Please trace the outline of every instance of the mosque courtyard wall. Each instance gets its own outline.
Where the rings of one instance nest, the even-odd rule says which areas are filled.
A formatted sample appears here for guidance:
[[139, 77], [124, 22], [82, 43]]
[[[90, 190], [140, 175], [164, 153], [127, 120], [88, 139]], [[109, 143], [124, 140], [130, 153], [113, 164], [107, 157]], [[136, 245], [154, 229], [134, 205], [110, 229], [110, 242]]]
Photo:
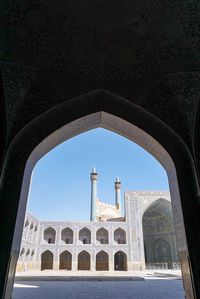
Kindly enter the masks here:
[[101, 203], [101, 215], [96, 214], [96, 221], [75, 222], [65, 221], [40, 221], [29, 213], [26, 215], [20, 253], [17, 266], [17, 271], [32, 271], [49, 269], [58, 270], [73, 270], [71, 271], [86, 270], [96, 271], [105, 270], [110, 271], [143, 270], [148, 264], [159, 264], [166, 267], [173, 268], [174, 264], [178, 263], [178, 256], [176, 247], [175, 234], [173, 223], [173, 218], [169, 192], [153, 191], [130, 191], [125, 193], [124, 198], [125, 204], [124, 208], [125, 214], [123, 217], [118, 213], [113, 214], [122, 217], [112, 218], [108, 218], [110, 207], [112, 216], [115, 207], [111, 205]]

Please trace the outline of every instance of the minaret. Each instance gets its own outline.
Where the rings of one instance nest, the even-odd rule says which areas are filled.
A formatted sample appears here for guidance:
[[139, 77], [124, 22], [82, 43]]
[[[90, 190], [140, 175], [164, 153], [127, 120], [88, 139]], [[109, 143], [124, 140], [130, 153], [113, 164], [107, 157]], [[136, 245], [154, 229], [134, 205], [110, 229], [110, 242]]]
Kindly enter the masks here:
[[119, 179], [119, 177], [117, 177], [115, 183], [115, 199], [116, 207], [120, 212], [121, 206], [121, 183]]
[[91, 208], [90, 217], [90, 221], [96, 221], [96, 208], [97, 192], [97, 181], [98, 175], [95, 168], [93, 167], [90, 178], [91, 178]]

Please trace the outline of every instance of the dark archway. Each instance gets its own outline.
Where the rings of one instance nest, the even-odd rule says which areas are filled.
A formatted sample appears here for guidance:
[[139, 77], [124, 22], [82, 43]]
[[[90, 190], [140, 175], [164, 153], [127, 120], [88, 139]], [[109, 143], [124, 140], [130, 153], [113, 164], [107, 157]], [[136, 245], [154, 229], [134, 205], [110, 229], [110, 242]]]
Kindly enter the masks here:
[[79, 253], [78, 258], [78, 270], [90, 270], [90, 255], [87, 251], [83, 251]]
[[97, 253], [96, 258], [96, 271], [108, 271], [109, 269], [109, 258], [108, 253], [105, 252], [105, 251], [101, 251]]
[[69, 251], [65, 251], [61, 253], [60, 256], [59, 269], [62, 270], [72, 270], [72, 255]]
[[114, 258], [114, 270], [117, 271], [127, 271], [127, 256], [123, 251], [119, 251], [115, 253]]
[[53, 253], [51, 251], [47, 250], [48, 251], [43, 252], [41, 256], [41, 270], [48, 270], [46, 269], [52, 270], [53, 268]]

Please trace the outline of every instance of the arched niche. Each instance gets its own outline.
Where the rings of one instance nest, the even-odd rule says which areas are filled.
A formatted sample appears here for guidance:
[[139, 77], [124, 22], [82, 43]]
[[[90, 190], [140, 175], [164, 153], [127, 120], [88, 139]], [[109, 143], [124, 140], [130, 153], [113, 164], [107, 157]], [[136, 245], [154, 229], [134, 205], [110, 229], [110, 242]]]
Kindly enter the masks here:
[[29, 224], [29, 220], [27, 219], [26, 219], [24, 227], [26, 228]]
[[66, 244], [73, 244], [73, 231], [72, 229], [67, 227], [68, 228], [64, 228], [61, 232], [61, 240]]
[[91, 231], [87, 228], [86, 227], [82, 228], [79, 232], [79, 241], [83, 244], [91, 244]]
[[50, 227], [49, 227], [45, 229], [43, 233], [44, 241], [49, 244], [55, 244], [55, 242], [56, 232], [54, 228]]
[[96, 239], [97, 243], [102, 244], [108, 244], [109, 242], [109, 237], [108, 230], [104, 228], [101, 228], [97, 230], [96, 235]]
[[125, 230], [121, 228], [117, 228], [114, 232], [114, 241], [118, 244], [126, 244], [126, 232]]
[[20, 256], [23, 256], [25, 252], [25, 249], [23, 247], [20, 252]]

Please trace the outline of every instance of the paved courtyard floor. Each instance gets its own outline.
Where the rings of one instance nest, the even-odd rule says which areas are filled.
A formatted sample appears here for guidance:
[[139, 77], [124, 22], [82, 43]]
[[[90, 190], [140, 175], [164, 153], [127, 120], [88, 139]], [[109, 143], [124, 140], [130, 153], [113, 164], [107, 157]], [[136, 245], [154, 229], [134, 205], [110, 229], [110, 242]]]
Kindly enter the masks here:
[[158, 272], [148, 272], [143, 275], [144, 279], [140, 280], [130, 281], [59, 281], [16, 281], [14, 287], [12, 299], [86, 299], [184, 299], [184, 293], [182, 283], [182, 281], [179, 276], [172, 273]]

